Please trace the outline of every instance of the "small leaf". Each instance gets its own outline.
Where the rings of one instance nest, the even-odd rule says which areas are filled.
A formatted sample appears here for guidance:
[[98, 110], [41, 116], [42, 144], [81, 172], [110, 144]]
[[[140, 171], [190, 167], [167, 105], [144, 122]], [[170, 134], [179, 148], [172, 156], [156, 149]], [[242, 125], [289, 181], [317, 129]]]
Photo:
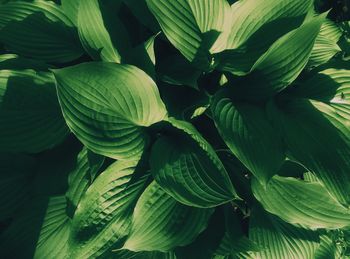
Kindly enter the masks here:
[[184, 121], [180, 121], [170, 118], [169, 121], [174, 128], [175, 132], [159, 138], [152, 148], [150, 161], [151, 171], [156, 181], [164, 190], [167, 193], [180, 202], [187, 205], [196, 207], [205, 208], [213, 207], [230, 201], [238, 197], [223, 165], [213, 149], [210, 145], [191, 124]]
[[130, 158], [137, 159], [142, 153], [148, 142], [149, 138], [144, 128], [147, 127], [166, 118], [166, 110], [155, 84], [144, 72], [133, 66], [108, 63], [92, 62], [69, 67], [54, 71], [57, 82], [57, 89], [62, 111], [68, 125], [75, 135], [93, 152], [117, 159], [126, 159]]
[[187, 206], [181, 204], [164, 192], [156, 182], [152, 182], [143, 193], [137, 203], [134, 211], [131, 231], [123, 248], [133, 251], [160, 251], [164, 252], [173, 250], [176, 246], [183, 246], [190, 243], [206, 228], [209, 218], [213, 212], [213, 209], [200, 209]]
[[307, 182], [291, 178], [287, 178], [278, 176], [274, 176], [266, 188], [266, 189], [256, 181], [252, 181], [252, 189], [255, 196], [266, 210], [273, 214], [277, 215], [285, 221], [294, 224], [299, 224], [313, 229], [318, 228], [336, 229], [350, 226], [350, 210], [345, 208], [329, 195], [326, 189], [318, 182]]
[[274, 129], [268, 120], [264, 110], [257, 106], [247, 103], [232, 100], [226, 92], [227, 91], [223, 91], [216, 94], [213, 99], [211, 107], [214, 121], [220, 134], [227, 145], [235, 156], [258, 178], [261, 183], [265, 185], [270, 178], [276, 173], [284, 161], [285, 157], [282, 142], [278, 132]]
[[67, 17], [59, 6], [50, 1], [37, 0], [32, 2], [26, 1], [11, 1], [0, 6], [0, 42], [13, 51], [21, 55], [31, 57], [49, 62], [58, 63], [65, 63], [79, 58], [83, 53], [78, 37], [77, 33], [71, 20]]

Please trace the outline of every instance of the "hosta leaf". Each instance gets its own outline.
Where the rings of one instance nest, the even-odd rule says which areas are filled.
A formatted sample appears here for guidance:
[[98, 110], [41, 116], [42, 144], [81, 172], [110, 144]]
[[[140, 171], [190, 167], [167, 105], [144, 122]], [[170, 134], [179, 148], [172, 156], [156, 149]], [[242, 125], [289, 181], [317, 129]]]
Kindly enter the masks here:
[[71, 20], [64, 14], [62, 9], [57, 5], [50, 1], [37, 0], [32, 2], [26, 1], [12, 1], [0, 6], [0, 41], [13, 51], [22, 55], [32, 57], [38, 59], [56, 63], [68, 62], [78, 58], [82, 55], [82, 49], [79, 42], [77, 33]]
[[[107, 16], [117, 12], [121, 0], [115, 2], [110, 6], [106, 4], [106, 1], [94, 0], [86, 0], [84, 1], [80, 1], [78, 16], [78, 24], [79, 36], [83, 46], [90, 56], [96, 60], [102, 60], [112, 62], [120, 63], [121, 57], [116, 45], [114, 45], [114, 39], [109, 26], [111, 22], [109, 21], [110, 17]], [[117, 21], [113, 21], [116, 28], [121, 27], [118, 23], [118, 18], [114, 16]], [[126, 36], [123, 34], [117, 36], [121, 37]], [[122, 42], [120, 38], [118, 42]]]
[[212, 147], [189, 122], [180, 121], [170, 118], [169, 122], [175, 127], [177, 132], [159, 138], [155, 143], [152, 149], [150, 161], [152, 174], [157, 182], [164, 190], [167, 193], [180, 202], [190, 206], [205, 208], [217, 206], [227, 202], [237, 197], [237, 196], [225, 169]]
[[229, 24], [231, 14], [229, 5], [226, 0], [219, 0], [215, 1], [209, 0], [176, 0], [172, 1], [162, 0], [146, 0], [149, 8], [158, 21], [163, 31], [169, 40], [189, 61], [193, 62], [203, 69], [208, 70], [211, 65], [211, 53], [217, 52], [223, 49], [225, 41], [225, 37], [224, 33], [221, 38], [220, 35]]
[[327, 190], [318, 182], [307, 182], [293, 178], [286, 178], [275, 175], [266, 188], [266, 189], [256, 181], [252, 181], [252, 188], [255, 196], [266, 210], [273, 214], [277, 215], [285, 221], [294, 224], [300, 224], [312, 228], [320, 228], [335, 229], [350, 226], [350, 210], [346, 209], [328, 194]]
[[336, 259], [337, 249], [336, 245], [330, 237], [324, 234], [320, 236], [320, 245], [316, 251], [315, 255], [315, 259]]
[[30, 185], [30, 181], [35, 170], [36, 160], [30, 156], [22, 155], [4, 154], [0, 154], [0, 222], [6, 219], [11, 218], [15, 214], [16, 210], [20, 208], [28, 200], [29, 196]]
[[270, 47], [272, 43], [285, 34], [299, 26], [310, 9], [313, 2], [312, 0], [286, 0], [282, 1], [274, 0], [246, 0], [244, 1], [238, 1], [232, 5], [231, 9], [232, 15], [231, 24], [231, 28], [226, 28], [229, 32], [229, 37], [226, 46], [226, 51], [217, 55], [220, 62], [219, 67], [220, 69], [238, 74], [247, 73], [262, 54]]
[[256, 252], [254, 258], [264, 258], [268, 259], [273, 258], [279, 258], [302, 259], [314, 258], [315, 252], [318, 246], [318, 236], [316, 232], [288, 224], [256, 207], [255, 207], [252, 212], [249, 229], [249, 235], [252, 240], [262, 247], [262, 251]]
[[209, 219], [214, 209], [200, 209], [187, 206], [181, 204], [164, 192], [156, 182], [152, 182], [143, 193], [137, 203], [133, 215], [131, 231], [123, 248], [133, 251], [162, 251], [164, 252], [172, 250], [178, 246], [183, 246], [192, 242], [196, 237], [200, 233], [206, 228]]
[[[1, 233], [0, 238], [1, 247], [0, 248], [1, 255], [6, 258], [45, 258], [49, 257], [58, 258], [67, 258], [68, 250], [69, 224], [65, 209], [66, 201], [64, 196], [50, 197], [38, 197], [27, 203], [9, 227], [5, 231]], [[22, 244], [19, 250], [18, 244]]]
[[350, 150], [349, 145], [344, 139], [337, 129], [317, 108], [313, 102], [305, 99], [295, 99], [291, 100], [287, 100], [277, 108], [276, 106], [271, 106], [271, 116], [280, 129], [283, 133], [283, 137], [291, 156], [297, 161], [304, 165], [310, 172], [314, 173], [332, 195], [343, 205], [349, 204], [350, 200], [350, 176], [348, 173], [350, 166]]
[[213, 99], [211, 107], [214, 120], [220, 134], [227, 145], [233, 153], [259, 180], [262, 184], [266, 184], [269, 179], [276, 173], [284, 161], [285, 156], [281, 139], [277, 131], [273, 129], [268, 120], [264, 110], [260, 107], [247, 103], [232, 100], [226, 92], [227, 91], [221, 91]]
[[315, 45], [314, 45], [309, 61], [307, 65], [313, 67], [323, 64], [330, 60], [334, 55], [341, 51], [341, 50], [337, 43], [340, 38], [342, 34], [341, 30], [337, 24], [329, 20], [327, 20], [322, 24], [320, 32], [315, 41]]
[[68, 182], [69, 188], [66, 194], [68, 205], [67, 209], [71, 209], [73, 213], [81, 198], [84, 194], [93, 181], [104, 160], [102, 156], [97, 156], [86, 148], [82, 148], [84, 149], [78, 154], [76, 167], [69, 175]]
[[70, 19], [76, 26], [78, 22], [78, 17], [79, 5], [81, 0], [61, 0], [61, 6], [64, 12]]
[[78, 206], [72, 222], [73, 230], [73, 253], [76, 258], [83, 258], [98, 257], [122, 242], [124, 237], [128, 234], [130, 225], [130, 219], [137, 200], [144, 188], [148, 175], [142, 175], [140, 171], [136, 171], [138, 161], [117, 161], [100, 174], [86, 192], [82, 198]]
[[63, 119], [59, 106], [56, 94], [54, 80], [51, 73], [41, 70], [24, 68], [27, 60], [5, 55], [6, 56], [0, 63], [0, 150], [10, 152], [23, 152], [36, 153], [53, 147], [62, 142], [68, 133], [68, 129]]
[[325, 15], [322, 15], [308, 20], [300, 27], [290, 32], [279, 39], [272, 45], [264, 55], [259, 58], [252, 68], [250, 73], [243, 81], [245, 88], [242, 92], [252, 98], [259, 99], [271, 96], [282, 90], [295, 80], [306, 65], [310, 56], [316, 38], [322, 24], [325, 19]]
[[160, 98], [158, 90], [154, 82], [142, 71], [133, 66], [108, 63], [91, 62], [54, 71], [57, 82], [58, 95], [64, 116], [68, 125], [75, 135], [90, 149], [95, 153], [118, 159], [136, 158], [142, 154], [144, 148], [148, 142], [148, 136], [145, 131], [145, 127], [149, 126], [164, 119], [166, 116], [165, 106]]

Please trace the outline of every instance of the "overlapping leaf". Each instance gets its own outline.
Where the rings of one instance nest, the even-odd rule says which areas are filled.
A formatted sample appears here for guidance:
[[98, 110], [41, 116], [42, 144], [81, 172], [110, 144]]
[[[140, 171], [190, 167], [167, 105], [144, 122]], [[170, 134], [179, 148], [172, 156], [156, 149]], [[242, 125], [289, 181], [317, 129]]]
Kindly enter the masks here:
[[280, 137], [278, 131], [274, 130], [262, 108], [254, 105], [237, 101], [233, 101], [227, 93], [227, 91], [221, 91], [214, 98], [211, 107], [215, 123], [221, 136], [227, 145], [236, 157], [258, 178], [260, 182], [264, 184], [275, 174], [281, 166], [285, 157], [282, 142]]
[[104, 61], [120, 63], [121, 58], [115, 37], [120, 38], [117, 40], [119, 44], [127, 41], [126, 36], [128, 35], [121, 29], [123, 29], [117, 16], [113, 15], [113, 23], [117, 28], [115, 32], [110, 30], [111, 18], [111, 14], [117, 14], [121, 0], [117, 1], [110, 5], [108, 5], [106, 1], [96, 0], [87, 0], [83, 1], [80, 1], [78, 15], [78, 24], [79, 36], [83, 46], [90, 56], [96, 60], [104, 60]]
[[254, 258], [283, 258], [304, 259], [313, 258], [317, 249], [319, 240], [317, 232], [305, 229], [288, 224], [273, 216], [265, 212], [260, 208], [254, 207], [251, 217], [249, 229], [249, 235], [252, 240], [262, 247], [262, 250], [254, 254]]
[[265, 188], [256, 181], [253, 181], [252, 188], [255, 196], [266, 210], [273, 214], [277, 215], [285, 221], [294, 224], [300, 224], [312, 228], [319, 228], [336, 229], [350, 226], [350, 210], [345, 208], [329, 195], [326, 189], [318, 182], [307, 182], [291, 178], [286, 178], [278, 176], [275, 176]]
[[71, 20], [66, 16], [61, 8], [51, 1], [36, 0], [32, 2], [28, 1], [11, 1], [0, 6], [0, 42], [4, 44], [13, 51], [19, 54], [55, 63], [68, 62], [76, 59], [81, 56], [83, 51], [79, 42], [77, 33]]
[[133, 251], [162, 251], [164, 252], [173, 250], [176, 246], [183, 246], [192, 242], [196, 237], [200, 233], [206, 228], [209, 219], [214, 209], [203, 209], [186, 206], [181, 204], [164, 192], [160, 186], [156, 182], [152, 182], [143, 193], [137, 203], [133, 215], [131, 231], [123, 248]]
[[147, 0], [148, 7], [158, 21], [163, 31], [171, 43], [190, 61], [195, 63], [200, 67], [207, 70], [211, 67], [211, 54], [223, 50], [226, 40], [226, 33], [220, 34], [229, 26], [231, 18], [230, 7], [226, 0], [219, 0], [215, 1], [207, 0], [176, 0], [172, 1], [162, 0]]
[[225, 169], [223, 165], [210, 145], [191, 124], [183, 121], [178, 121], [172, 118], [168, 120], [176, 130], [175, 133], [159, 138], [153, 146], [150, 161], [152, 174], [157, 182], [164, 190], [167, 193], [182, 203], [191, 206], [206, 208], [220, 205], [236, 198], [237, 196]]
[[[283, 133], [283, 137], [291, 156], [296, 160], [303, 164], [307, 169], [316, 175], [330, 193], [343, 205], [349, 204], [350, 200], [350, 175], [348, 174], [350, 157], [350, 153], [349, 144], [344, 139], [337, 128], [331, 122], [331, 120], [318, 111], [316, 104], [305, 99], [294, 99], [292, 100], [286, 100], [278, 109], [275, 105], [271, 109], [271, 115], [274, 120], [275, 124]], [[337, 117], [332, 118], [337, 122]]]
[[243, 1], [238, 1], [232, 5], [231, 9], [232, 15], [231, 24], [229, 28], [225, 28], [230, 33], [225, 47], [226, 51], [217, 55], [219, 61], [219, 68], [223, 70], [238, 74], [243, 74], [247, 73], [262, 54], [279, 38], [290, 31], [298, 27], [302, 22], [308, 12], [311, 8], [313, 1], [309, 0], [287, 0], [283, 1], [273, 0], [247, 0]]
[[[26, 152], [35, 153], [52, 148], [64, 140], [68, 133], [68, 129], [64, 121], [59, 107], [55, 89], [55, 83], [51, 73], [47, 71], [38, 63], [37, 68], [33, 65], [34, 61], [20, 58], [10, 55], [3, 55], [0, 62], [0, 150], [10, 152]], [[32, 65], [34, 69], [29, 69]]]
[[98, 62], [92, 62], [83, 64], [54, 71], [57, 82], [58, 95], [64, 116], [68, 125], [75, 135], [90, 149], [95, 153], [118, 159], [135, 158], [141, 155], [148, 142], [148, 137], [144, 128], [162, 120], [166, 117], [166, 112], [164, 104], [160, 98], [158, 90], [154, 82], [142, 71], [132, 66]]
[[113, 249], [113, 247], [122, 245], [123, 238], [129, 233], [130, 219], [135, 205], [145, 186], [145, 182], [148, 176], [136, 171], [137, 161], [119, 161], [114, 163], [98, 176], [94, 183], [89, 187], [78, 206], [72, 222], [73, 231], [72, 238], [72, 255], [77, 258], [87, 258], [100, 256]]

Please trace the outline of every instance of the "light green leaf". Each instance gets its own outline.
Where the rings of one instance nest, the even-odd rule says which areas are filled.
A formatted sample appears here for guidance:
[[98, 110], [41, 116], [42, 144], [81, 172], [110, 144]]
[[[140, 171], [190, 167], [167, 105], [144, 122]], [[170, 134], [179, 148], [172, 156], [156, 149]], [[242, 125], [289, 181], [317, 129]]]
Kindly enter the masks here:
[[164, 252], [173, 250], [176, 246], [183, 246], [192, 242], [196, 237], [200, 233], [206, 228], [209, 219], [214, 209], [203, 209], [195, 208], [180, 204], [174, 199], [163, 191], [157, 183], [153, 181], [147, 188], [141, 196], [136, 205], [133, 216], [131, 231], [123, 248], [133, 251], [160, 251]]
[[231, 9], [232, 15], [231, 24], [231, 28], [228, 28], [229, 34], [228, 40], [226, 44], [226, 50], [216, 56], [219, 60], [219, 69], [238, 74], [246, 74], [251, 69], [253, 65], [264, 52], [279, 38], [290, 31], [296, 28], [302, 23], [304, 18], [312, 6], [313, 0], [285, 0], [281, 1], [275, 0], [245, 0], [243, 1], [238, 1], [232, 5]]
[[8, 48], [17, 53], [22, 55], [31, 57], [49, 62], [58, 63], [68, 62], [78, 58], [82, 55], [83, 51], [79, 42], [78, 36], [71, 20], [64, 14], [62, 8], [51, 1], [36, 0], [32, 2], [26, 1], [12, 1], [0, 6], [0, 42], [5, 44]]
[[57, 99], [54, 80], [51, 73], [44, 70], [39, 63], [37, 67], [33, 66], [33, 70], [28, 68], [32, 66], [32, 61], [28, 61], [14, 56], [4, 55], [0, 63], [0, 151], [13, 152], [22, 152], [37, 153], [52, 148], [63, 141], [69, 132], [61, 113]]
[[75, 135], [93, 152], [117, 159], [136, 158], [141, 155], [148, 142], [149, 137], [144, 128], [164, 119], [167, 113], [156, 86], [150, 77], [134, 66], [109, 63], [90, 62], [54, 71], [57, 82], [57, 89], [62, 111], [68, 125]]
[[189, 61], [193, 62], [202, 69], [207, 70], [212, 66], [211, 54], [223, 50], [226, 41], [225, 34], [219, 34], [229, 27], [231, 15], [230, 7], [226, 0], [175, 0], [171, 1], [163, 0], [146, 0], [149, 8], [158, 21], [163, 31], [169, 40]]
[[259, 99], [270, 97], [278, 92], [280, 92], [295, 80], [306, 65], [310, 56], [316, 37], [325, 18], [324, 14], [308, 20], [300, 27], [290, 32], [279, 39], [272, 45], [264, 55], [259, 58], [252, 68], [250, 73], [243, 81], [245, 89], [242, 89], [243, 93], [252, 98]]
[[315, 45], [314, 46], [307, 66], [311, 67], [315, 67], [325, 63], [331, 59], [334, 55], [341, 51], [341, 50], [337, 43], [342, 35], [342, 32], [339, 26], [335, 23], [327, 19], [321, 26], [320, 32], [315, 41]]
[[271, 106], [270, 112], [275, 124], [282, 132], [284, 141], [291, 156], [295, 160], [299, 162], [309, 171], [315, 174], [319, 180], [323, 183], [327, 190], [342, 204], [346, 206], [350, 203], [350, 177], [349, 173], [350, 165], [350, 149], [349, 145], [337, 128], [332, 124], [330, 120], [319, 111], [317, 105], [321, 104], [304, 99], [295, 99], [285, 101], [277, 106]]
[[318, 236], [316, 232], [288, 224], [256, 207], [252, 211], [249, 229], [249, 237], [264, 249], [254, 254], [254, 258], [265, 259], [276, 258], [305, 259], [314, 258], [315, 252], [318, 246]]
[[137, 200], [144, 188], [148, 175], [138, 170], [137, 171], [138, 161], [117, 161], [100, 174], [86, 192], [82, 198], [78, 206], [72, 222], [73, 231], [72, 240], [72, 255], [75, 258], [85, 258], [98, 257], [111, 250], [116, 246], [121, 246], [125, 236], [129, 233], [130, 223], [132, 213]]
[[330, 237], [325, 234], [324, 234], [320, 236], [320, 245], [316, 251], [315, 255], [315, 259], [336, 259], [337, 249], [336, 245]]
[[273, 214], [277, 215], [285, 221], [294, 224], [299, 224], [313, 229], [318, 228], [336, 229], [350, 226], [350, 210], [345, 208], [329, 195], [325, 187], [318, 182], [307, 182], [293, 178], [287, 178], [278, 176], [274, 176], [266, 188], [262, 186], [255, 180], [252, 181], [252, 189], [255, 196], [266, 210]]
[[280, 137], [278, 131], [274, 130], [272, 126], [268, 120], [264, 110], [260, 107], [255, 105], [232, 100], [225, 89], [214, 96], [211, 106], [214, 121], [221, 136], [226, 144], [237, 158], [257, 177], [262, 184], [266, 184], [271, 177], [278, 171], [285, 159], [283, 145]]
[[[120, 0], [113, 3], [113, 5], [109, 6], [106, 1], [94, 0], [84, 0], [80, 2], [78, 16], [78, 30], [80, 39], [84, 48], [93, 59], [119, 63], [121, 59], [117, 46], [114, 45], [115, 42], [113, 36], [114, 36], [110, 30], [109, 25], [111, 24], [109, 15], [110, 16], [113, 12], [115, 20], [113, 22], [118, 32], [120, 25], [118, 22], [118, 18], [114, 15], [118, 10], [120, 4]], [[126, 41], [124, 33], [123, 35], [123, 41]], [[118, 42], [123, 42], [120, 38]]]
[[70, 18], [70, 19], [76, 26], [78, 23], [78, 17], [79, 5], [81, 0], [61, 0], [61, 7], [66, 15]]
[[77, 164], [74, 170], [69, 174], [68, 181], [69, 188], [66, 194], [68, 205], [67, 210], [71, 210], [70, 212], [73, 214], [81, 198], [85, 193], [87, 189], [93, 181], [105, 158], [96, 155], [84, 147], [82, 151], [78, 155], [77, 160]]
[[211, 146], [190, 123], [184, 121], [180, 121], [170, 118], [168, 122], [175, 128], [173, 133], [169, 133], [159, 138], [152, 147], [150, 162], [152, 174], [159, 185], [170, 195], [178, 201], [189, 206], [204, 208], [214, 207], [234, 199], [237, 195], [233, 187], [229, 177], [222, 163]]

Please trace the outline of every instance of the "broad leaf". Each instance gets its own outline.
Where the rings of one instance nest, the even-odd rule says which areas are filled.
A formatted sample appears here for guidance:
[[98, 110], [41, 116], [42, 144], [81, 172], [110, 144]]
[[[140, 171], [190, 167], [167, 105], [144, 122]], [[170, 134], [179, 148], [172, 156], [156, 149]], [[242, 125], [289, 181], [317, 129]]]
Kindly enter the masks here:
[[293, 178], [286, 178], [278, 176], [275, 176], [266, 187], [266, 189], [256, 181], [252, 181], [252, 188], [255, 196], [266, 210], [273, 214], [277, 215], [285, 221], [294, 224], [300, 224], [314, 229], [319, 228], [336, 229], [350, 226], [350, 210], [345, 208], [329, 195], [326, 189], [318, 182], [307, 182]]
[[273, 216], [265, 212], [260, 208], [254, 207], [251, 217], [249, 229], [249, 237], [263, 248], [260, 252], [255, 253], [254, 258], [268, 259], [273, 258], [284, 258], [303, 259], [314, 258], [315, 253], [318, 246], [318, 236], [316, 232], [288, 224]]
[[149, 8], [158, 21], [163, 31], [169, 40], [189, 61], [193, 62], [202, 69], [209, 70], [212, 65], [211, 53], [222, 51], [225, 43], [225, 34], [220, 35], [230, 23], [230, 15], [231, 17], [230, 7], [226, 0], [176, 0], [172, 1], [162, 0], [146, 0]]
[[0, 41], [13, 51], [19, 54], [50, 62], [59, 63], [68, 62], [80, 57], [83, 51], [79, 42], [77, 33], [71, 20], [67, 17], [59, 6], [50, 1], [37, 0], [32, 2], [26, 1], [12, 1], [0, 6]]
[[219, 68], [237, 74], [243, 74], [247, 73], [262, 54], [279, 38], [290, 31], [296, 28], [302, 23], [304, 18], [312, 6], [313, 0], [286, 0], [282, 1], [274, 0], [246, 0], [244, 1], [238, 1], [232, 5], [231, 9], [232, 15], [231, 24], [231, 28], [226, 28], [229, 32], [228, 40], [225, 47], [225, 51], [216, 55], [219, 61]]
[[238, 89], [247, 97], [257, 99], [261, 99], [270, 97], [281, 91], [294, 81], [299, 75], [306, 65], [310, 56], [316, 37], [325, 18], [324, 14], [306, 21], [302, 26], [290, 32], [279, 39], [259, 58], [252, 68], [250, 74], [243, 78], [241, 88], [244, 87], [243, 89]]
[[284, 151], [281, 139], [278, 132], [272, 126], [268, 120], [264, 110], [260, 107], [252, 104], [232, 100], [226, 90], [214, 95], [211, 107], [214, 121], [221, 136], [234, 155], [257, 177], [262, 184], [266, 184], [269, 179], [278, 171], [285, 159]]
[[175, 132], [166, 134], [158, 139], [152, 148], [150, 161], [152, 174], [157, 182], [164, 190], [167, 193], [180, 202], [190, 206], [205, 208], [217, 206], [238, 197], [223, 165], [213, 149], [210, 145], [190, 123], [184, 121], [180, 121], [170, 118], [169, 122], [175, 128]]
[[[117, 16], [116, 18], [114, 14], [118, 11], [121, 0], [117, 1], [110, 5], [108, 5], [106, 1], [96, 0], [84, 0], [80, 2], [78, 16], [78, 27], [80, 39], [84, 48], [93, 59], [119, 63], [121, 59], [118, 47], [115, 43], [115, 38], [119, 36], [118, 42], [121, 43], [126, 41], [124, 32], [122, 33], [118, 31], [121, 26]], [[111, 32], [110, 26], [111, 24], [111, 16], [113, 13], [113, 22], [117, 28], [115, 32]], [[117, 34], [119, 35], [114, 35], [113, 33]]]
[[341, 51], [340, 47], [337, 44], [342, 34], [340, 27], [335, 23], [329, 20], [326, 20], [321, 27], [320, 32], [315, 41], [315, 44], [312, 51], [308, 64], [309, 67], [313, 67], [318, 66], [325, 63], [331, 59], [334, 55]]
[[330, 237], [325, 234], [324, 234], [320, 236], [320, 244], [315, 254], [315, 259], [334, 259], [339, 258], [337, 253], [337, 249], [336, 245]]
[[98, 257], [111, 250], [116, 246], [121, 246], [123, 240], [129, 231], [132, 212], [138, 198], [141, 194], [144, 188], [148, 175], [142, 175], [143, 172], [136, 170], [138, 161], [119, 161], [114, 163], [98, 176], [94, 182], [88, 189], [79, 204], [72, 222], [73, 231], [72, 238], [72, 252], [75, 258], [83, 258]]
[[164, 192], [156, 182], [152, 182], [147, 188], [141, 196], [136, 205], [133, 216], [131, 231], [123, 248], [133, 251], [162, 251], [164, 252], [173, 250], [176, 246], [183, 246], [191, 243], [206, 227], [209, 219], [214, 209], [200, 209], [187, 206], [181, 204]]
[[68, 205], [67, 209], [73, 214], [81, 198], [85, 193], [87, 189], [93, 181], [104, 160], [103, 157], [96, 155], [84, 147], [82, 151], [78, 155], [77, 160], [77, 164], [74, 170], [69, 174], [68, 181], [69, 188], [66, 194]]
[[75, 135], [90, 149], [95, 153], [118, 159], [136, 158], [142, 154], [143, 150], [148, 143], [148, 136], [144, 128], [164, 119], [166, 114], [165, 106], [160, 98], [158, 90], [154, 82], [142, 71], [133, 66], [108, 63], [91, 62], [78, 65], [54, 71], [57, 82], [58, 95], [64, 116], [68, 125]]
[[70, 19], [76, 26], [78, 23], [78, 17], [79, 5], [81, 0], [61, 0], [61, 7], [66, 15], [70, 18]]
[[33, 61], [19, 58], [15, 56], [4, 55], [0, 62], [0, 150], [10, 152], [24, 152], [35, 153], [52, 148], [63, 141], [68, 134], [68, 130], [61, 113], [56, 95], [55, 84], [52, 74], [38, 64], [38, 68], [29, 69]]
[[345, 205], [350, 203], [350, 176], [348, 172], [350, 167], [350, 149], [349, 145], [327, 117], [322, 114], [317, 108], [317, 103], [304, 99], [287, 100], [277, 106], [271, 106], [271, 115], [276, 126], [279, 127], [283, 135], [284, 141], [291, 156], [297, 161], [304, 165], [310, 172], [314, 173], [327, 189], [341, 204]]

